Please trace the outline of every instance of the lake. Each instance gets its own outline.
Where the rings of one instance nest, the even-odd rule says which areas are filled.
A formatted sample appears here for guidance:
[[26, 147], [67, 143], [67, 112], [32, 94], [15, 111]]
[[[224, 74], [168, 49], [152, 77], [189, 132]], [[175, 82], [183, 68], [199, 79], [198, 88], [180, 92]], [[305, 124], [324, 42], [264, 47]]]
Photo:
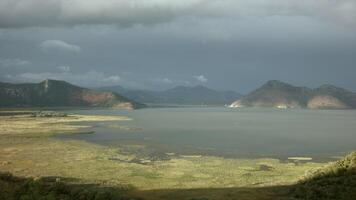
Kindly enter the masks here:
[[[184, 108], [152, 108], [129, 111], [121, 110], [72, 110], [68, 113], [107, 115], [122, 115], [130, 117], [132, 121], [127, 121], [100, 123], [92, 123], [94, 134], [63, 135], [58, 137], [65, 139], [76, 139], [109, 146], [133, 144], [145, 145], [149, 148], [164, 152], [174, 152], [184, 154], [207, 154], [229, 156], [285, 157], [292, 156], [326, 157], [342, 155], [356, 149], [356, 110], [317, 110], [295, 109], [247, 108], [236, 109], [220, 107], [186, 107]], [[122, 129], [117, 126], [124, 126]]]

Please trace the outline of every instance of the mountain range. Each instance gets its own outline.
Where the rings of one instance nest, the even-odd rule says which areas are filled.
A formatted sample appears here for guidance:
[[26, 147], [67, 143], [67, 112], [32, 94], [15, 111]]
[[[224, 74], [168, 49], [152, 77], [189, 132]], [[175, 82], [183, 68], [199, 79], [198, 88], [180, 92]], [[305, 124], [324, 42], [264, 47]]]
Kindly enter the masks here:
[[98, 89], [105, 91], [110, 91], [119, 93], [129, 98], [139, 102], [155, 104], [166, 104], [189, 105], [222, 105], [229, 104], [233, 101], [241, 97], [242, 95], [236, 92], [232, 91], [220, 91], [211, 89], [204, 86], [199, 85], [191, 87], [183, 86], [178, 86], [171, 89], [166, 90], [162, 91], [138, 90], [132, 90], [126, 89], [120, 86], [103, 87]]
[[325, 85], [312, 89], [305, 87], [294, 86], [290, 84], [275, 80], [268, 81], [259, 88], [244, 96], [232, 91], [218, 91], [202, 86], [196, 86], [192, 87], [180, 86], [170, 89], [162, 91], [138, 90], [132, 90], [126, 89], [120, 86], [105, 87], [94, 90], [76, 86], [64, 81], [54, 80], [46, 80], [39, 83], [26, 83], [20, 84], [4, 83], [0, 82], [0, 107], [68, 107], [72, 106], [83, 107], [105, 107], [135, 109], [146, 107], [141, 102], [161, 105], [165, 104], [186, 105], [223, 105], [232, 103], [229, 107], [266, 107], [289, 108], [333, 109], [356, 109], [356, 93], [331, 85]]
[[76, 86], [64, 81], [54, 80], [46, 80], [39, 83], [26, 83], [20, 84], [4, 83], [0, 82], [0, 107], [51, 107], [74, 106], [83, 107], [81, 106], [90, 107], [107, 107], [131, 109], [140, 108], [144, 107], [145, 105], [132, 100], [113, 92], [106, 92], [93, 90]]
[[230, 107], [266, 107], [289, 108], [300, 108], [323, 109], [352, 109], [356, 108], [356, 93], [346, 90], [342, 88], [331, 85], [323, 85], [317, 88], [313, 89], [305, 87], [299, 87], [291, 85], [290, 84], [275, 80], [272, 80], [267, 82], [259, 88], [244, 96], [230, 105]]

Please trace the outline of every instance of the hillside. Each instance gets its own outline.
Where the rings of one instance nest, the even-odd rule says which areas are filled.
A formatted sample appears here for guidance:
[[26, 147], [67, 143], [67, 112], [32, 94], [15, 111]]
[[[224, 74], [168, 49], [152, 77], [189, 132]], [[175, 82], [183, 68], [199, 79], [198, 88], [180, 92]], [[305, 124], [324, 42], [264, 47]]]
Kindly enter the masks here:
[[219, 91], [215, 90], [202, 86], [198, 85], [193, 87], [181, 86], [174, 87], [174, 88], [162, 91], [138, 90], [131, 90], [125, 89], [119, 86], [114, 86], [110, 87], [100, 88], [100, 90], [118, 92], [132, 99], [137, 101], [146, 103], [165, 104], [170, 104], [193, 105], [221, 105], [228, 104], [242, 96], [238, 93], [233, 91]]
[[103, 107], [124, 108], [131, 109], [143, 107], [144, 105], [131, 100], [116, 93], [112, 92], [107, 92], [97, 91], [79, 87], [63, 81], [53, 80], [45, 80], [45, 81], [38, 83], [10, 84], [12, 83], [0, 83], [0, 107], [29, 107], [33, 106], [38, 107], [71, 106], [88, 107]]
[[353, 152], [341, 160], [336, 162], [309, 175], [297, 185], [294, 191], [294, 196], [299, 199], [332, 200], [336, 199], [341, 200], [351, 200], [356, 199], [356, 152]]
[[313, 95], [312, 97], [309, 101], [307, 106], [310, 108], [345, 108], [356, 108], [356, 93], [353, 93], [342, 88], [337, 87], [332, 85], [323, 85], [313, 90]]
[[253, 91], [247, 95], [236, 101], [231, 104], [230, 107], [266, 107], [289, 108], [300, 108], [323, 109], [351, 109], [356, 108], [356, 94], [341, 88], [336, 87], [331, 85], [324, 85], [319, 87], [315, 89], [311, 89], [306, 87], [299, 87], [278, 81], [274, 80], [269, 81], [259, 88]]

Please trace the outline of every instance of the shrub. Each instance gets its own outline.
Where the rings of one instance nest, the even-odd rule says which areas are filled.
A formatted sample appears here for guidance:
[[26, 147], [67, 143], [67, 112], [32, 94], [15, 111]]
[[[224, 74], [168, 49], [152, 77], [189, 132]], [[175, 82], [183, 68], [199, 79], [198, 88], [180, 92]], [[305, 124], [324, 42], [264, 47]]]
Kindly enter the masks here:
[[293, 192], [294, 196], [299, 199], [318, 200], [352, 200], [356, 199], [356, 152], [353, 152], [345, 157], [345, 158], [337, 162], [332, 165], [318, 171], [301, 181], [295, 188]]

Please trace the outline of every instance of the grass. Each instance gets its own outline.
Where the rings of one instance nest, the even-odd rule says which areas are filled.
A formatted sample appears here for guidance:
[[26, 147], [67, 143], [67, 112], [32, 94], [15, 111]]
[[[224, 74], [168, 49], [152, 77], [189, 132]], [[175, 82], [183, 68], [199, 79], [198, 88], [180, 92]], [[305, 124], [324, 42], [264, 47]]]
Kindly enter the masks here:
[[[112, 121], [117, 121], [130, 120], [129, 118], [121, 116], [110, 116], [88, 115], [69, 115], [66, 117], [32, 117], [31, 115], [33, 112], [28, 111], [28, 113], [22, 111], [21, 114], [15, 114], [20, 112], [18, 111], [2, 111], [0, 114], [0, 135], [8, 135], [43, 136], [49, 136], [58, 133], [74, 133], [84, 128], [91, 128], [87, 126], [75, 124], [72, 123], [87, 122]], [[11, 113], [15, 113], [12, 116]]]
[[261, 200], [285, 200], [290, 191], [290, 187], [245, 188], [214, 188], [192, 189], [171, 189], [149, 190], [128, 190], [124, 188], [103, 186], [94, 184], [82, 184], [68, 183], [76, 180], [57, 177], [45, 177], [40, 179], [24, 178], [16, 177], [8, 173], [0, 173], [0, 199], [3, 200], [64, 200], [144, 200], [182, 199], [193, 200], [231, 200], [229, 199], [250, 200], [258, 199]]
[[[11, 162], [10, 164], [0, 166], [0, 170], [5, 171], [9, 171], [20, 176], [52, 176], [75, 177], [90, 182], [98, 183], [103, 182], [115, 185], [120, 184], [129, 184], [141, 189], [191, 188], [220, 187], [261, 186], [280, 184], [287, 184], [295, 182], [303, 175], [305, 171], [314, 169], [322, 165], [318, 163], [307, 163], [299, 165], [292, 163], [282, 163], [275, 159], [226, 159], [219, 157], [214, 157], [206, 156], [195, 158], [184, 158], [171, 156], [170, 160], [158, 161], [153, 161], [148, 164], [141, 164], [130, 162], [140, 156], [133, 154], [120, 154], [120, 149], [109, 148], [78, 141], [61, 141], [45, 137], [39, 138], [19, 138], [14, 140], [12, 136], [6, 139], [2, 138], [0, 142], [1, 150], [4, 153], [0, 155], [0, 161]], [[273, 167], [273, 170], [260, 170], [260, 165], [267, 165]]]
[[55, 200], [59, 199], [62, 200], [137, 200], [141, 199], [130, 196], [125, 195], [125, 190], [117, 188], [109, 187], [103, 187], [98, 185], [82, 184], [69, 184], [64, 182], [58, 177], [48, 177], [35, 180], [30, 178], [21, 178], [12, 176], [10, 173], [0, 173], [0, 200]]
[[294, 192], [294, 196], [301, 199], [320, 200], [318, 199], [328, 200], [332, 200], [336, 199], [341, 200], [351, 200], [356, 199], [356, 152], [353, 152], [341, 160], [331, 164], [307, 176], [297, 184]]

